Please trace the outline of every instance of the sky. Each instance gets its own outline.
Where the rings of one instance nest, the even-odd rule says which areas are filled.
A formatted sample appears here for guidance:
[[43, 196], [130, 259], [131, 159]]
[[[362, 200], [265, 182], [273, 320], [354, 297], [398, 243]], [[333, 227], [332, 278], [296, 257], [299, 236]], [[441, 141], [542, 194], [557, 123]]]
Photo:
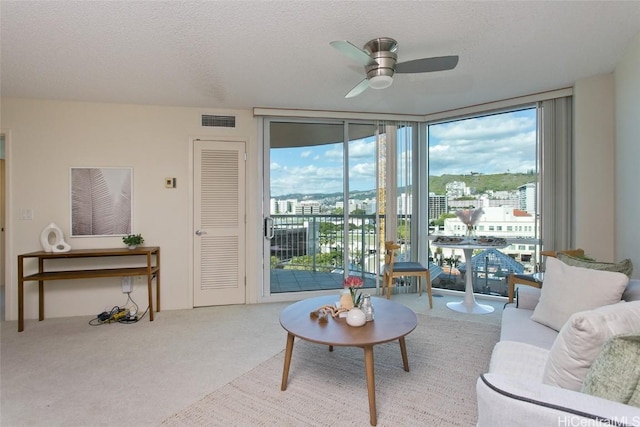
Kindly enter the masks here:
[[[487, 174], [506, 173], [525, 173], [536, 168], [536, 109], [518, 111], [438, 124], [429, 126], [429, 175], [439, 176], [445, 174], [469, 174], [473, 172]], [[343, 150], [342, 143], [316, 146], [270, 149], [271, 197], [295, 193], [309, 194], [343, 192]], [[375, 188], [375, 139], [353, 140], [349, 145], [350, 190], [370, 190]], [[398, 167], [399, 182], [405, 183], [404, 168]], [[405, 146], [400, 146], [400, 156], [404, 157]]]

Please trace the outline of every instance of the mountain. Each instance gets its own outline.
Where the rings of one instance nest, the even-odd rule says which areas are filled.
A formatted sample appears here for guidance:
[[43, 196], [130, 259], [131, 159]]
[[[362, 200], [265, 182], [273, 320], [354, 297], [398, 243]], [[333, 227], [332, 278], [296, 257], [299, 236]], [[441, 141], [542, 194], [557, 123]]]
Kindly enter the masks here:
[[448, 183], [457, 181], [464, 182], [469, 187], [474, 188], [476, 193], [483, 193], [488, 190], [499, 191], [511, 191], [516, 190], [519, 186], [537, 181], [537, 175], [533, 173], [503, 173], [499, 174], [486, 174], [455, 175], [429, 176], [429, 191], [438, 194], [445, 194], [445, 188]]
[[[474, 173], [467, 175], [453, 175], [447, 174], [439, 176], [429, 176], [429, 192], [437, 194], [445, 194], [445, 188], [448, 183], [457, 181], [465, 183], [468, 187], [472, 187], [476, 193], [483, 193], [488, 190], [499, 191], [511, 191], [516, 190], [519, 186], [537, 181], [537, 175], [532, 172], [530, 173], [479, 174]], [[278, 196], [278, 200], [290, 199], [305, 200], [342, 199], [342, 192], [333, 193], [317, 193], [309, 194], [295, 193]], [[355, 199], [360, 200], [377, 198], [377, 191], [373, 189], [372, 190], [354, 191], [350, 191], [350, 199]], [[404, 192], [405, 188], [401, 188], [398, 193]]]

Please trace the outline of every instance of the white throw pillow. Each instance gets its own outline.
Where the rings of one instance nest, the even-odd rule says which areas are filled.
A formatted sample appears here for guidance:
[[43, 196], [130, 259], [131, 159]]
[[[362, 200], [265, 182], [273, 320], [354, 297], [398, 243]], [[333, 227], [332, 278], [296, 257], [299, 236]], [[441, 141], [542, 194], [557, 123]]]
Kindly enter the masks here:
[[543, 383], [580, 392], [585, 378], [590, 367], [601, 351], [606, 341], [614, 336], [622, 334], [640, 334], [640, 300], [631, 302], [622, 302], [606, 306], [593, 310], [575, 313], [562, 328], [550, 350], [543, 376]]
[[572, 314], [619, 302], [629, 280], [626, 275], [616, 272], [601, 271], [579, 267], [569, 266], [558, 260], [550, 257], [546, 261], [546, 268], [539, 302], [535, 309], [531, 319], [555, 330], [559, 331]]

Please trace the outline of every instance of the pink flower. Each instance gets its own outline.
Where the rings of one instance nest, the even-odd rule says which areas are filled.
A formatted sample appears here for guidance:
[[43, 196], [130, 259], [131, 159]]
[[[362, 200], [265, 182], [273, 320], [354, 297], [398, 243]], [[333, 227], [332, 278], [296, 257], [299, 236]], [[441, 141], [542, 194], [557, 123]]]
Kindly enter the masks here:
[[354, 306], [359, 307], [362, 297], [361, 293], [357, 291], [357, 288], [361, 288], [363, 285], [363, 279], [357, 276], [350, 275], [343, 280], [343, 287], [349, 289], [351, 296], [353, 300]]
[[359, 288], [363, 286], [363, 279], [357, 276], [349, 275], [343, 282], [343, 287], [348, 288]]

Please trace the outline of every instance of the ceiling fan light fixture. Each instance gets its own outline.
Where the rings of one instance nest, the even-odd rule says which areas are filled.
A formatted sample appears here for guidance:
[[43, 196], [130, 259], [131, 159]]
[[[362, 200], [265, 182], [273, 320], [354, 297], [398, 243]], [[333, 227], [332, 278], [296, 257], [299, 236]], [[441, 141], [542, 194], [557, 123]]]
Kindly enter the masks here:
[[370, 78], [369, 79], [369, 87], [373, 88], [374, 89], [384, 89], [390, 87], [394, 79], [390, 76], [384, 75], [377, 75]]

